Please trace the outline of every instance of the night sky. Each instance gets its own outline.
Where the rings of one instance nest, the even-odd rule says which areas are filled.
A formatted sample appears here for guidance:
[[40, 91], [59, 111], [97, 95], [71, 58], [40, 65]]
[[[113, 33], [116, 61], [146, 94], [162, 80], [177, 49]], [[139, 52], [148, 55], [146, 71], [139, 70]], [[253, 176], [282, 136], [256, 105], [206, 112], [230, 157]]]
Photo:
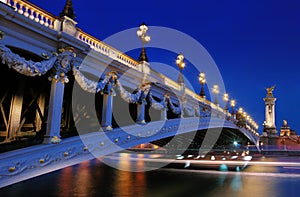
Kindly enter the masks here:
[[[264, 104], [263, 97], [267, 94], [264, 88], [276, 84], [274, 94], [277, 98], [276, 105], [276, 122], [278, 131], [284, 118], [293, 129], [300, 133], [299, 109], [300, 91], [299, 87], [300, 61], [300, 1], [296, 0], [229, 0], [225, 1], [219, 0], [202, 1], [192, 0], [181, 1], [175, 0], [153, 0], [145, 1], [141, 0], [119, 1], [95, 0], [91, 1], [73, 0], [74, 8], [78, 25], [81, 29], [99, 39], [103, 40], [111, 35], [130, 28], [137, 28], [144, 21], [150, 26], [162, 26], [175, 29], [191, 36], [204, 46], [216, 63], [221, 73], [228, 93], [237, 100], [238, 105], [243, 107], [259, 125], [261, 131], [264, 118]], [[55, 15], [59, 15], [66, 0], [29, 0], [33, 3]], [[150, 53], [153, 50], [148, 50], [149, 61], [160, 61], [167, 64], [176, 66], [174, 62], [176, 55], [170, 59], [168, 55], [164, 55], [165, 59], [157, 52]], [[197, 73], [193, 75], [192, 80], [195, 90], [199, 91], [200, 87], [197, 81]], [[138, 59], [139, 51], [129, 53], [134, 58]], [[183, 73], [190, 78], [188, 64]]]

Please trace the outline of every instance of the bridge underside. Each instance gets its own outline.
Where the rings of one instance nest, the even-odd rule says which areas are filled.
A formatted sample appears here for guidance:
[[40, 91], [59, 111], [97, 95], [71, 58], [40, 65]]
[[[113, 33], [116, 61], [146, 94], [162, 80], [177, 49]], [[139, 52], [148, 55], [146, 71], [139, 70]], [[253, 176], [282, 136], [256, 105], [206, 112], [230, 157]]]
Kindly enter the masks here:
[[[201, 149], [211, 148], [213, 150], [228, 150], [232, 149], [237, 148], [243, 149], [249, 146], [255, 146], [255, 143], [237, 129], [229, 128], [214, 128], [208, 130], [212, 133], [217, 133], [220, 135], [215, 138], [215, 143], [211, 145], [206, 141], [204, 142], [206, 135], [207, 135], [208, 129], [203, 130], [199, 130], [195, 132], [186, 133], [182, 134], [176, 136], [176, 139], [174, 136], [161, 139], [151, 142], [153, 144], [157, 145], [161, 147], [167, 147], [174, 150], [179, 150], [183, 147], [186, 147], [186, 144], [189, 144], [187, 150], [191, 150], [198, 151]], [[169, 146], [170, 141], [175, 141], [170, 148]], [[233, 144], [236, 142], [238, 144]]]

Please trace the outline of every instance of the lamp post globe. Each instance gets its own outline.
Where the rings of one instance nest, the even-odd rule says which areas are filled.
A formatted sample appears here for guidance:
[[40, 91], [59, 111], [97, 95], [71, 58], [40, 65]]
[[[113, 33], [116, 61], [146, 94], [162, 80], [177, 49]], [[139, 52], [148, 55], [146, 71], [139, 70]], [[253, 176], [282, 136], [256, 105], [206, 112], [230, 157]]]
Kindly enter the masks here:
[[181, 85], [185, 84], [184, 83], [183, 74], [182, 76], [182, 71], [185, 67], [184, 57], [181, 53], [179, 54], [178, 55], [176, 61], [176, 65], [177, 65], [180, 71], [180, 73], [178, 79], [178, 83]]
[[148, 58], [146, 54], [145, 45], [146, 44], [150, 42], [151, 38], [147, 33], [148, 29], [149, 29], [147, 25], [143, 22], [139, 27], [139, 29], [137, 31], [137, 35], [140, 40], [141, 40], [142, 44], [142, 50], [138, 60], [141, 62], [146, 61], [144, 62], [148, 62]]
[[204, 89], [204, 84], [205, 86], [206, 80], [205, 73], [203, 72], [202, 71], [199, 75], [199, 82], [201, 85], [200, 97], [205, 98], [206, 97]]

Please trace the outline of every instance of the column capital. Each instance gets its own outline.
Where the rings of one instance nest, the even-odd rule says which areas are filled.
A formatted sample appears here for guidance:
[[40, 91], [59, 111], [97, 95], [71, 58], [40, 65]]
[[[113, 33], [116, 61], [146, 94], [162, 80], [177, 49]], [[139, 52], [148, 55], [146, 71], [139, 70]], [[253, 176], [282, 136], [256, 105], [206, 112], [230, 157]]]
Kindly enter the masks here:
[[76, 54], [74, 48], [70, 47], [66, 47], [58, 50], [60, 52], [59, 54], [55, 53], [55, 54], [57, 57], [57, 59], [54, 65], [55, 72], [54, 72], [52, 76], [48, 78], [51, 82], [51, 80], [55, 80], [60, 81], [64, 83], [68, 83], [69, 81], [68, 77], [66, 75], [71, 69], [74, 65], [75, 57], [76, 59]]

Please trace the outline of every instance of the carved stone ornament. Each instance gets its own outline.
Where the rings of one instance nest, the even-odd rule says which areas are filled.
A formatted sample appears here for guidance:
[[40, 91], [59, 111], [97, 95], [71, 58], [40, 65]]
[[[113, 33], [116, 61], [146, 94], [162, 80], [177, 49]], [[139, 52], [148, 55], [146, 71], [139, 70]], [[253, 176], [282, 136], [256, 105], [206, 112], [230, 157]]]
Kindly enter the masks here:
[[151, 87], [149, 83], [142, 84], [138, 89], [133, 92], [135, 93], [131, 93], [124, 89], [122, 85], [118, 79], [116, 84], [118, 88], [117, 88], [120, 94], [121, 98], [125, 101], [129, 103], [133, 103], [134, 104], [136, 103], [141, 104], [145, 104], [147, 103], [146, 100], [145, 100], [148, 95], [149, 91]]
[[10, 68], [11, 68], [24, 75], [34, 77], [32, 76], [39, 76], [43, 75], [52, 68], [57, 59], [57, 57], [52, 57], [48, 60], [46, 60], [39, 62], [35, 62], [30, 60], [26, 60], [26, 59], [14, 53], [7, 47], [4, 44], [0, 43], [0, 58], [3, 64], [5, 64]]
[[90, 93], [94, 93], [101, 92], [104, 94], [115, 95], [115, 93], [114, 88], [116, 84], [117, 76], [116, 72], [109, 72], [98, 82], [88, 79], [80, 72], [79, 68], [77, 68], [73, 67], [73, 72], [75, 79], [81, 88], [86, 91]]
[[68, 77], [66, 75], [71, 69], [74, 65], [74, 61], [76, 56], [74, 49], [71, 47], [66, 47], [65, 49], [61, 49], [59, 50], [61, 53], [57, 55], [57, 60], [54, 65], [55, 72], [53, 76], [49, 77], [49, 80], [60, 80], [64, 83], [68, 83], [69, 81]]

